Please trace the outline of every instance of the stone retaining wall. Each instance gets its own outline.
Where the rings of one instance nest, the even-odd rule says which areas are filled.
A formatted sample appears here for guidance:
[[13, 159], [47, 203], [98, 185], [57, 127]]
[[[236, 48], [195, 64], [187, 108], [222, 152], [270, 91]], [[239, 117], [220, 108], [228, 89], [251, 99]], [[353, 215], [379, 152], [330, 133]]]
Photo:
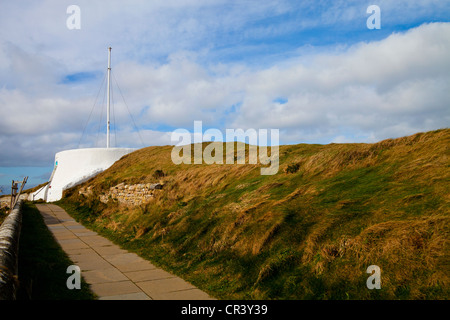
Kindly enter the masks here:
[[[111, 200], [115, 200], [123, 204], [134, 206], [149, 202], [154, 196], [155, 192], [157, 192], [163, 188], [163, 184], [159, 183], [149, 184], [142, 184], [126, 185], [123, 183], [121, 183], [111, 188], [108, 192], [99, 196], [100, 201], [106, 203]], [[81, 188], [79, 191], [80, 194], [87, 196], [91, 195], [93, 193], [91, 185], [86, 188]]]
[[21, 206], [23, 201], [19, 200], [14, 208], [11, 212], [5, 219], [0, 227], [0, 300], [15, 300], [18, 287], [17, 277], [18, 271], [18, 259], [19, 241], [22, 219]]

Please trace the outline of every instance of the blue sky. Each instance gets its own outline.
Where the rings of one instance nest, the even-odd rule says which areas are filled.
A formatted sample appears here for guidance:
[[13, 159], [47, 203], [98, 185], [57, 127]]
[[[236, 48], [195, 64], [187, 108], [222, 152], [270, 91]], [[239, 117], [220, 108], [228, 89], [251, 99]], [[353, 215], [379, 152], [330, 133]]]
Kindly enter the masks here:
[[69, 74], [64, 77], [62, 81], [63, 84], [67, 84], [69, 85], [75, 83], [85, 82], [99, 78], [101, 76], [99, 72], [76, 72], [78, 73]]
[[[0, 3], [0, 159], [0, 184], [9, 187], [12, 179], [21, 179], [27, 173], [30, 186], [45, 182], [50, 175], [55, 153], [67, 149], [101, 146], [105, 139], [105, 77], [108, 45], [112, 47], [114, 132], [113, 143], [125, 147], [173, 144], [169, 136], [177, 127], [193, 131], [193, 121], [202, 120], [204, 129], [249, 128], [276, 128], [280, 130], [280, 143], [373, 142], [449, 126], [450, 118], [448, 104], [450, 100], [450, 63], [448, 57], [450, 46], [450, 1], [425, 0], [407, 1], [323, 1], [273, 0], [261, 1], [189, 0], [115, 1], [109, 1], [106, 7], [102, 1], [47, 1], [13, 1]], [[381, 30], [369, 30], [366, 25], [368, 5], [379, 5], [381, 12]], [[70, 30], [67, 26], [67, 7], [73, 4], [80, 7], [80, 29]]]

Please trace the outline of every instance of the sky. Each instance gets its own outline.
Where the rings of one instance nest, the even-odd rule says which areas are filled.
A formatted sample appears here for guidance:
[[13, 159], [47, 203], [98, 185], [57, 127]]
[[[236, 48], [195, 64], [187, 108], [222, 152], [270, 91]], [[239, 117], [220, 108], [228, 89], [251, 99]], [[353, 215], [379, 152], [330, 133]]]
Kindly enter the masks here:
[[[227, 1], [223, 0], [71, 1], [14, 1], [0, 0], [0, 185], [9, 194], [12, 179], [20, 180], [29, 175], [28, 187], [46, 182], [51, 174], [55, 153], [69, 149], [106, 146], [106, 91], [107, 47], [112, 46], [112, 85], [111, 146], [139, 148], [156, 145], [172, 145], [171, 132], [181, 128], [193, 131], [194, 121], [202, 121], [204, 129], [279, 129], [280, 144], [371, 142], [449, 127], [450, 118], [450, 0], [349, 1], [251, 0]], [[366, 10], [371, 4], [380, 7], [380, 29], [369, 29], [367, 23], [374, 16]], [[71, 5], [79, 6], [79, 15], [68, 9]]]

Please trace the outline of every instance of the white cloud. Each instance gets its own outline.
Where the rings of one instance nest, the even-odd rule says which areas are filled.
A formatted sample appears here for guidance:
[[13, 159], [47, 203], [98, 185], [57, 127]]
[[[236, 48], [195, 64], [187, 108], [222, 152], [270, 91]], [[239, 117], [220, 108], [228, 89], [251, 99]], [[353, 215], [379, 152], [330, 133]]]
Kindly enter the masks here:
[[[338, 44], [321, 48], [300, 44], [297, 55], [274, 61], [267, 65], [253, 64], [251, 59], [221, 60], [217, 62], [209, 56], [230, 53], [246, 55], [253, 46], [270, 47], [270, 43], [247, 43], [245, 39], [260, 40], [267, 36], [274, 37], [298, 30], [308, 30], [319, 24], [349, 23], [355, 20], [362, 5], [358, 2], [337, 2], [330, 6], [323, 4], [323, 13], [317, 14], [316, 2], [264, 1], [171, 1], [134, 1], [127, 5], [120, 1], [110, 1], [106, 7], [102, 2], [78, 1], [82, 16], [81, 31], [70, 31], [65, 26], [67, 3], [47, 1], [39, 5], [29, 2], [20, 7], [11, 2], [4, 3], [0, 12], [0, 129], [1, 165], [53, 163], [54, 152], [77, 147], [84, 126], [90, 114], [101, 79], [81, 83], [65, 84], [61, 81], [69, 74], [79, 72], [104, 72], [106, 68], [107, 46], [113, 46], [113, 72], [126, 99], [126, 107], [118, 90], [114, 90], [114, 112], [118, 127], [117, 142], [121, 146], [141, 147], [140, 138], [147, 145], [171, 144], [169, 133], [156, 131], [158, 127], [182, 127], [192, 130], [194, 120], [202, 120], [205, 128], [279, 128], [281, 143], [374, 141], [447, 126], [450, 121], [448, 102], [450, 98], [450, 23], [425, 24], [405, 32], [393, 34], [383, 40], [362, 42], [354, 45]], [[104, 141], [104, 133], [96, 133], [97, 124], [92, 124], [81, 141], [81, 147], [91, 146]], [[311, 14], [276, 24], [265, 25], [261, 22], [291, 12], [293, 7]], [[390, 14], [408, 2], [380, 2], [384, 21], [394, 21]], [[141, 130], [138, 137], [128, 113], [128, 106]], [[416, 3], [418, 10], [425, 11], [429, 2]], [[100, 120], [100, 110], [97, 106], [91, 120]], [[413, 9], [409, 7], [402, 19], [412, 15]], [[431, 2], [436, 8], [443, 5]]]
[[[326, 54], [317, 57], [308, 66], [302, 65], [301, 60], [292, 62], [291, 67], [275, 68], [254, 73], [246, 86], [246, 96], [240, 113], [233, 122], [233, 126], [272, 126], [286, 129], [315, 126], [319, 131], [325, 126], [331, 126], [337, 133], [340, 127], [350, 127], [357, 130], [374, 133], [376, 138], [385, 138], [390, 132], [398, 134], [398, 130], [387, 130], [404, 122], [404, 127], [414, 128], [413, 132], [443, 127], [449, 124], [450, 78], [450, 62], [447, 56], [450, 49], [450, 24], [431, 24], [422, 26], [402, 34], [395, 34], [379, 42], [357, 45], [338, 55]], [[282, 96], [289, 101], [281, 106], [274, 105], [273, 101], [278, 95]], [[327, 140], [331, 139], [325, 133], [321, 139]], [[405, 130], [404, 134], [410, 134], [412, 130]], [[300, 134], [297, 139], [303, 140]]]
[[[313, 57], [300, 57], [282, 65], [260, 70], [253, 70], [243, 66], [231, 68], [229, 72], [223, 72], [223, 67], [207, 69], [196, 62], [197, 56], [181, 55], [171, 58], [167, 64], [159, 66], [149, 66], [130, 63], [118, 66], [118, 72], [129, 94], [137, 99], [136, 105], [149, 105], [147, 113], [140, 119], [140, 123], [162, 122], [176, 127], [183, 126], [191, 129], [194, 120], [202, 120], [213, 126], [227, 125], [236, 128], [262, 128], [271, 127], [299, 132], [290, 138], [301, 142], [313, 132], [324, 132], [316, 137], [316, 141], [330, 142], [338, 135], [340, 128], [347, 127], [360, 132], [367, 132], [363, 136], [379, 139], [402, 134], [399, 125], [405, 129], [404, 134], [441, 127], [448, 123], [449, 115], [447, 103], [450, 99], [449, 87], [450, 79], [450, 64], [447, 53], [450, 48], [450, 24], [428, 24], [402, 34], [395, 34], [378, 42], [358, 44], [338, 54], [326, 53]], [[241, 105], [237, 113], [228, 113], [231, 105]], [[282, 104], [273, 101], [281, 96], [288, 101]], [[222, 70], [217, 76], [210, 70]]]

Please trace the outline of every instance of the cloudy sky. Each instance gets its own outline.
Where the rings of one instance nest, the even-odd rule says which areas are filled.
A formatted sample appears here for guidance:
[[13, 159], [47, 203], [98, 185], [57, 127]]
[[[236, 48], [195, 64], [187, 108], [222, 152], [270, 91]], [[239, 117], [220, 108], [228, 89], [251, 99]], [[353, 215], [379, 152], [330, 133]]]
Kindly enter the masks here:
[[[52, 170], [55, 153], [63, 150], [86, 147], [104, 147], [106, 130], [105, 76], [107, 65], [107, 47], [112, 46], [112, 146], [140, 148], [144, 146], [173, 144], [170, 133], [179, 127], [193, 131], [194, 120], [203, 120], [203, 129], [280, 129], [280, 144], [348, 142], [372, 142], [450, 126], [450, 0], [341, 1], [291, 0], [236, 0], [60, 1], [0, 1], [0, 184], [10, 189], [11, 180], [29, 176], [29, 186], [47, 181]], [[374, 3], [381, 9], [381, 29], [369, 29], [366, 22], [371, 15], [366, 9]], [[72, 13], [66, 10], [71, 4], [80, 7], [80, 29], [68, 29], [67, 22]]]

